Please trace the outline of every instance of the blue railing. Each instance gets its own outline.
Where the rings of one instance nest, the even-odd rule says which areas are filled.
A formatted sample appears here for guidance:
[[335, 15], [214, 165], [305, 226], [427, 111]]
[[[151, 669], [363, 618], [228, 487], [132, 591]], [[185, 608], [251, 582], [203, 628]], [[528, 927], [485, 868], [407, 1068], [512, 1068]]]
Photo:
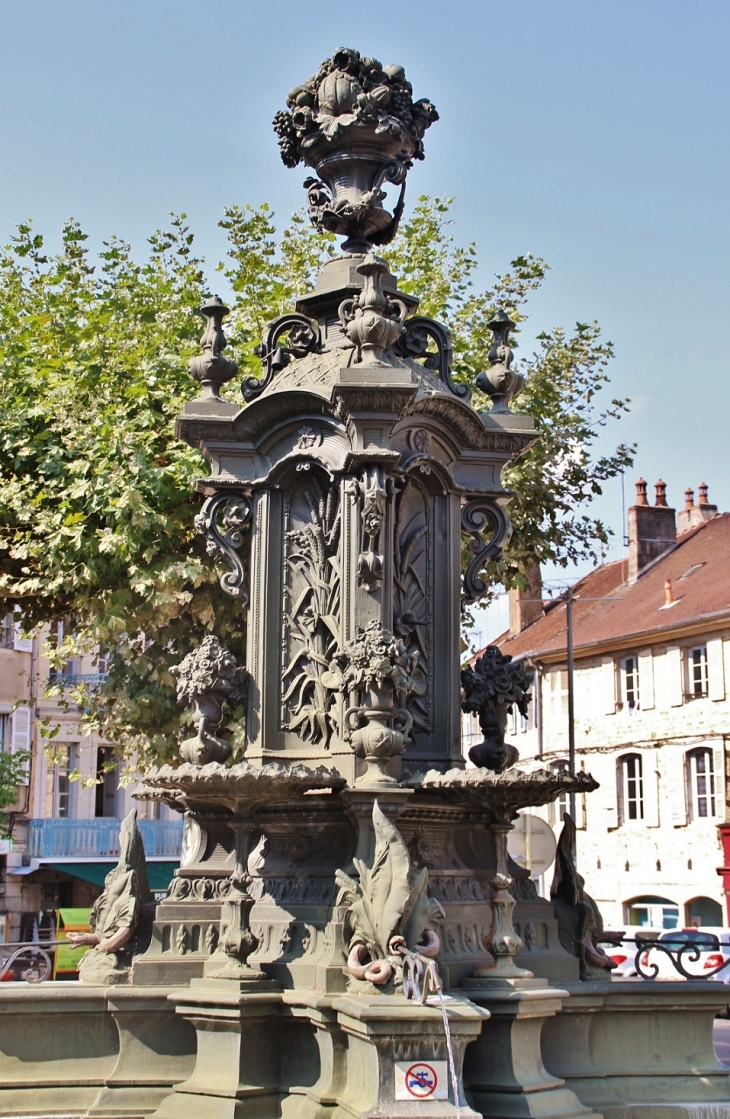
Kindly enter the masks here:
[[[82, 819], [57, 818], [53, 819], [32, 819], [28, 821], [26, 857], [46, 859], [61, 858], [116, 858], [119, 854], [119, 836], [122, 820], [114, 818]], [[147, 856], [178, 858], [181, 850], [183, 830], [183, 820], [138, 820]]]
[[103, 672], [91, 673], [61, 673], [52, 671], [49, 675], [49, 684], [54, 686], [71, 687], [77, 687], [81, 685], [85, 685], [91, 687], [98, 687], [106, 680], [107, 673]]

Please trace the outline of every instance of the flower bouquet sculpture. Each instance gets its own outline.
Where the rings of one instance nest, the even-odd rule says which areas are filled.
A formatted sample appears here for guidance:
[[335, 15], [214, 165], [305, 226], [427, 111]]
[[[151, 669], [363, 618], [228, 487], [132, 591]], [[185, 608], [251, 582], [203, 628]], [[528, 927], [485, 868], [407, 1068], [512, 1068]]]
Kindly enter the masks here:
[[184, 761], [197, 765], [204, 765], [210, 762], [225, 762], [233, 752], [230, 742], [215, 735], [222, 719], [222, 711], [225, 701], [234, 708], [243, 697], [247, 675], [245, 669], [238, 667], [235, 657], [224, 649], [217, 637], [208, 634], [197, 649], [186, 656], [181, 663], [171, 670], [178, 680], [177, 699], [181, 705], [194, 704], [193, 720], [197, 734], [181, 744], [180, 753]]
[[515, 747], [505, 742], [506, 722], [514, 704], [525, 718], [531, 698], [529, 691], [534, 674], [522, 664], [513, 662], [511, 657], [502, 653], [496, 646], [489, 646], [472, 667], [468, 666], [461, 671], [461, 681], [464, 698], [461, 705], [464, 713], [477, 713], [484, 741], [469, 750], [469, 758], [477, 766], [500, 772], [514, 765], [520, 755]]
[[397, 785], [396, 779], [386, 773], [387, 762], [402, 751], [407, 741], [414, 720], [403, 704], [416, 686], [413, 677], [418, 653], [408, 654], [404, 642], [385, 629], [378, 620], [371, 620], [361, 634], [338, 653], [322, 679], [326, 686], [348, 693], [351, 703], [345, 713], [344, 720], [354, 752], [368, 763], [366, 770], [357, 780], [356, 784], [371, 787]]
[[[340, 48], [321, 64], [316, 74], [289, 92], [286, 109], [273, 118], [283, 162], [291, 168], [302, 162], [315, 169], [317, 176], [306, 179], [310, 219], [319, 230], [348, 236], [343, 248], [347, 252], [366, 252], [370, 245], [388, 243], [395, 234], [402, 213], [406, 175], [414, 159], [423, 159], [423, 134], [439, 116], [428, 99], [413, 100], [412, 87], [401, 65], [385, 65], [350, 48]], [[382, 185], [387, 182], [401, 186], [399, 199], [392, 213], [384, 209]]]

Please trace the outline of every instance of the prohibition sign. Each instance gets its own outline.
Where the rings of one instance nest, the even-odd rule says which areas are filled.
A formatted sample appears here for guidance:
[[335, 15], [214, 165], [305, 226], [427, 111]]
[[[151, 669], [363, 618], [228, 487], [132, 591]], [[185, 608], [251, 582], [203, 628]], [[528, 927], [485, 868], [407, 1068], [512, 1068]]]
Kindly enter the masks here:
[[418, 1099], [426, 1099], [434, 1093], [438, 1084], [438, 1078], [436, 1072], [432, 1066], [423, 1062], [412, 1064], [405, 1072], [405, 1086], [409, 1095]]

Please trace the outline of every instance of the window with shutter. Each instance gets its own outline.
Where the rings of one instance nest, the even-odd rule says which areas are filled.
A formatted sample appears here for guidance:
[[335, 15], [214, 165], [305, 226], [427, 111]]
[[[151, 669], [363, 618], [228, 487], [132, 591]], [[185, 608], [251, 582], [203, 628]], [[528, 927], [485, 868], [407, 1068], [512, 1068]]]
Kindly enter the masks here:
[[11, 612], [3, 617], [2, 621], [2, 625], [0, 629], [0, 647], [11, 650], [14, 646], [14, 638], [15, 634], [14, 627], [14, 617]]
[[668, 763], [666, 772], [670, 814], [673, 826], [678, 827], [686, 826], [688, 822], [688, 811], [689, 795], [686, 755], [677, 758], [672, 756]]
[[619, 815], [621, 824], [643, 821], [645, 812], [643, 768], [641, 755], [636, 754], [628, 754], [622, 756], [618, 761], [618, 769]]
[[654, 684], [653, 655], [650, 649], [640, 653], [638, 657], [638, 666], [639, 678], [641, 682], [641, 706], [642, 710], [650, 710], [654, 708], [655, 704]]
[[17, 651], [28, 652], [32, 652], [32, 638], [23, 634], [21, 623], [15, 620], [13, 627], [13, 648]]
[[605, 714], [615, 714], [616, 710], [616, 666], [613, 658], [603, 658], [601, 669], [602, 675], [602, 689], [604, 700], [604, 704], [603, 709]]
[[[11, 746], [12, 752], [31, 751], [31, 715], [30, 708], [26, 705], [19, 705], [12, 714], [12, 725]], [[26, 761], [25, 768], [27, 774], [29, 771], [29, 763]]]
[[715, 767], [714, 751], [706, 747], [702, 747], [688, 752], [689, 780], [690, 785], [692, 817], [695, 820], [714, 818], [717, 814], [718, 799], [717, 794], [717, 777]]
[[715, 638], [708, 641], [706, 647], [707, 677], [707, 694], [712, 701], [724, 700], [726, 695], [724, 671], [723, 642], [722, 638]]
[[665, 686], [668, 705], [674, 707], [682, 705], [684, 697], [682, 683], [682, 670], [681, 651], [679, 647], [669, 647], [666, 652], [664, 659]]

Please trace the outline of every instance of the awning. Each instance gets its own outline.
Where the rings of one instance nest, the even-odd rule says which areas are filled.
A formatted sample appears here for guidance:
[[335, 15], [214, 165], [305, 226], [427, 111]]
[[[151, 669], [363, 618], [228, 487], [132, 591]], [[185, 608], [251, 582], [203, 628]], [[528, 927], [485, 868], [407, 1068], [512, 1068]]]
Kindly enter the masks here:
[[[106, 876], [117, 864], [116, 859], [107, 861], [43, 863], [43, 867], [62, 872], [68, 875], [93, 884], [97, 886], [103, 886]], [[147, 861], [147, 870], [150, 888], [154, 892], [161, 892], [168, 888], [175, 871], [179, 866], [179, 861], [155, 861]]]

